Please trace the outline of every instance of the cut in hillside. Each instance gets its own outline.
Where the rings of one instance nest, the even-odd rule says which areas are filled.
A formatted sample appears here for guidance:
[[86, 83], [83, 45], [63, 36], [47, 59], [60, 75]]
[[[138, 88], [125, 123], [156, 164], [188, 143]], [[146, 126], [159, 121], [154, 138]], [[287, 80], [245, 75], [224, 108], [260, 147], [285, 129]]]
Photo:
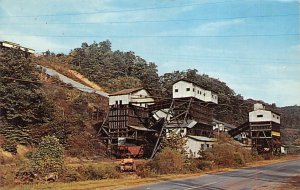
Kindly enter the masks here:
[[102, 149], [102, 145], [97, 137], [97, 131], [92, 127], [94, 123], [101, 122], [108, 108], [108, 99], [96, 94], [85, 93], [75, 89], [70, 86], [63, 83], [55, 77], [49, 77], [40, 70], [32, 63], [30, 58], [26, 58], [22, 53], [16, 50], [1, 49], [0, 48], [1, 73], [0, 84], [1, 102], [0, 106], [1, 116], [1, 125], [0, 134], [2, 141], [0, 142], [2, 148], [11, 152], [16, 152], [16, 148], [17, 144], [33, 145], [37, 144], [43, 136], [55, 135], [64, 146], [66, 150], [67, 155], [79, 157], [86, 156], [104, 156]]
[[78, 82], [83, 84], [96, 90], [102, 91], [106, 91], [106, 90], [95, 83], [91, 81], [77, 71], [71, 69], [70, 60], [69, 56], [62, 55], [58, 56], [53, 55], [51, 56], [50, 55], [46, 56], [32, 57], [33, 63], [47, 67], [53, 69], [58, 72]]
[[[300, 128], [300, 120], [296, 114], [299, 106], [279, 108], [274, 104], [268, 104], [264, 102], [251, 99], [245, 100], [242, 95], [236, 93], [225, 83], [217, 79], [211, 77], [205, 74], [199, 74], [196, 69], [190, 69], [186, 71], [175, 71], [171, 73], [166, 73], [161, 76], [158, 76], [156, 64], [147, 61], [131, 52], [113, 51], [111, 47], [111, 43], [107, 40], [102, 42], [89, 44], [83, 42], [81, 47], [73, 49], [68, 55], [56, 54], [48, 53], [48, 56], [38, 57], [36, 61], [38, 63], [44, 59], [49, 59], [48, 63], [53, 62], [52, 67], [62, 66], [65, 68], [76, 70], [90, 80], [94, 82], [110, 92], [114, 92], [120, 90], [128, 88], [143, 87], [147, 88], [151, 93], [157, 97], [170, 97], [172, 90], [172, 83], [181, 78], [186, 78], [208, 89], [217, 92], [219, 97], [219, 103], [215, 109], [214, 116], [218, 120], [238, 126], [247, 121], [249, 111], [253, 110], [253, 104], [258, 102], [266, 104], [266, 107], [282, 114], [282, 125], [288, 128]], [[296, 112], [292, 111], [296, 108]]]

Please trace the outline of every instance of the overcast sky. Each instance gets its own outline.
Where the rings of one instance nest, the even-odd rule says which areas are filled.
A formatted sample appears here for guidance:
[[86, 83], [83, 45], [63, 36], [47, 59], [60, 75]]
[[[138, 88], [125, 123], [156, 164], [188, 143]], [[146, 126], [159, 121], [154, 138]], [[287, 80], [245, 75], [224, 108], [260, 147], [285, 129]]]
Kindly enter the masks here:
[[299, 0], [200, 0], [196, 1], [180, 0], [116, 0], [112, 1], [104, 0], [87, 0], [83, 1], [67, 0], [0, 0], [0, 40], [12, 41], [34, 49], [38, 52], [49, 50], [57, 53], [61, 52], [67, 53], [72, 49], [80, 46], [82, 42], [98, 42], [108, 39], [112, 41], [113, 50], [132, 51], [149, 61], [155, 62], [158, 66], [159, 74], [179, 70], [194, 69], [225, 82], [239, 94], [247, 98], [262, 100], [282, 106], [300, 104], [300, 65], [299, 4]]

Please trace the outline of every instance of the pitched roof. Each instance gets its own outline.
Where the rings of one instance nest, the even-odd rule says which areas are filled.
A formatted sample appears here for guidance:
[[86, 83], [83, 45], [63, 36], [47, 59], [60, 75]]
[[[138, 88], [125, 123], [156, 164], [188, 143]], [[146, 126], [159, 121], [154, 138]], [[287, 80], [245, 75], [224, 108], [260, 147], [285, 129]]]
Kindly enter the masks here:
[[229, 128], [233, 129], [238, 127], [237, 126], [223, 122], [215, 119], [213, 119], [213, 123], [222, 124], [226, 127]]
[[[191, 83], [199, 87], [205, 89], [203, 90], [207, 90], [207, 89], [208, 88], [195, 82], [191, 80], [186, 78], [181, 78], [183, 79], [179, 79], [175, 81], [172, 85], [173, 85], [178, 82], [180, 81], [184, 81], [190, 83]], [[217, 92], [213, 90], [208, 90], [209, 91], [213, 92], [217, 94]]]
[[136, 92], [143, 89], [144, 88], [134, 88], [130, 89], [124, 89], [120, 91], [115, 92], [109, 95], [109, 96], [124, 95]]
[[155, 130], [146, 128], [147, 127], [140, 126], [136, 126], [128, 125], [128, 127], [129, 127], [136, 130], [140, 131], [144, 131], [155, 132]]
[[200, 141], [209, 142], [213, 142], [217, 140], [214, 138], [210, 138], [202, 136], [195, 136], [190, 135], [186, 136], [188, 137], [195, 140]]
[[167, 124], [166, 127], [169, 128], [192, 128], [198, 123], [194, 120], [188, 120], [187, 123], [177, 124], [172, 123], [174, 124]]

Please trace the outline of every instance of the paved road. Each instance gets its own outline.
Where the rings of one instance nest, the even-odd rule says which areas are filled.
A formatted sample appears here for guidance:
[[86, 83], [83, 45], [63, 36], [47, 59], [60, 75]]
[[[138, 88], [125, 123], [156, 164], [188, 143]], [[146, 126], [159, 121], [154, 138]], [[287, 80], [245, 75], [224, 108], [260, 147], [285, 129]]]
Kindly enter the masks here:
[[242, 190], [259, 189], [267, 187], [271, 187], [280, 184], [288, 183], [289, 178], [300, 174], [300, 159], [296, 160], [279, 163], [272, 164], [270, 165], [257, 167], [244, 169], [240, 169], [235, 171], [226, 172], [210, 174], [202, 176], [168, 181], [137, 186], [131, 188], [127, 188], [127, 190], [230, 190]]
[[55, 76], [59, 77], [59, 79], [63, 82], [67, 84], [71, 84], [74, 88], [76, 88], [81, 91], [91, 93], [95, 93], [105, 97], [108, 97], [108, 93], [102, 91], [96, 90], [87, 86], [86, 86], [63, 75], [52, 69], [42, 66], [38, 65], [38, 67], [42, 67], [46, 74], [50, 76]]

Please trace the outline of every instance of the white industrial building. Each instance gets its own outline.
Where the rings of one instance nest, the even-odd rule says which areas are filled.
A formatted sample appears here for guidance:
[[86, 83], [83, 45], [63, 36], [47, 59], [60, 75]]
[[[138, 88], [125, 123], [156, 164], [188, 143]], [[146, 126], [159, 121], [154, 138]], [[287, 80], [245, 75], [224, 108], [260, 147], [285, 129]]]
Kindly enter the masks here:
[[130, 104], [141, 107], [147, 107], [147, 105], [153, 104], [154, 100], [150, 95], [150, 93], [146, 90], [142, 88], [136, 88], [132, 89], [126, 89], [113, 93], [109, 95], [109, 104], [110, 106], [119, 105], [126, 105]]
[[202, 136], [195, 136], [189, 135], [187, 136], [186, 149], [187, 153], [189, 157], [193, 158], [197, 158], [201, 157], [200, 153], [201, 151], [205, 151], [206, 149], [213, 148], [213, 146], [216, 140], [215, 138], [210, 138]]
[[185, 79], [181, 79], [179, 80], [173, 84], [173, 98], [182, 98], [193, 97], [205, 102], [219, 103], [218, 102], [218, 95], [214, 92], [207, 90], [195, 83], [187, 80]]
[[259, 103], [255, 103], [257, 104], [254, 104], [254, 111], [249, 112], [249, 121], [250, 123], [261, 122], [274, 122], [280, 124], [280, 115], [272, 111], [266, 110], [265, 111], [265, 106]]

